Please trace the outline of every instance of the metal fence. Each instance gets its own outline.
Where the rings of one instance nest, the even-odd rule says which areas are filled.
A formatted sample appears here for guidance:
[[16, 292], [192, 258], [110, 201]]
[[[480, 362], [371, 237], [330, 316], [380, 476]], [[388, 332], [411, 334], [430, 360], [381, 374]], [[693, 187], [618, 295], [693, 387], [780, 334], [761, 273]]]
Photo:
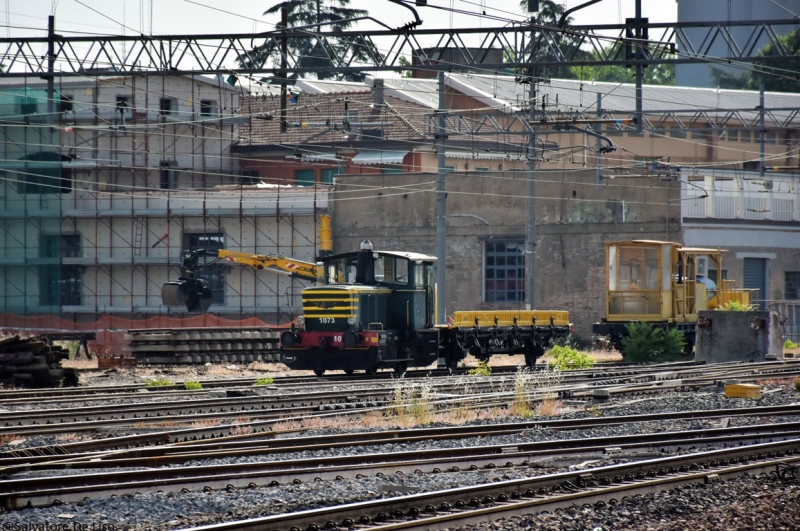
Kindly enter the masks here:
[[789, 339], [795, 342], [800, 342], [800, 300], [782, 300], [780, 301], [768, 301], [768, 309], [778, 314], [784, 340]]

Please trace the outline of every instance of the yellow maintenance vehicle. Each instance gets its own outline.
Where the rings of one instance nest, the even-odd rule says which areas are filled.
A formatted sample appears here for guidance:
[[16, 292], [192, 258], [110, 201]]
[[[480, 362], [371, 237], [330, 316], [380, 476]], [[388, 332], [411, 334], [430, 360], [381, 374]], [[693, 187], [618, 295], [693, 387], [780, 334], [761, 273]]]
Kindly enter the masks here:
[[374, 250], [370, 241], [364, 241], [359, 251], [321, 255], [317, 264], [280, 256], [258, 255], [222, 250], [208, 252], [204, 250], [183, 251], [182, 257], [185, 275], [175, 281], [168, 281], [162, 288], [162, 299], [166, 306], [183, 306], [190, 312], [202, 313], [210, 309], [211, 292], [197, 273], [208, 264], [199, 264], [199, 257], [211, 256], [213, 260], [229, 260], [258, 269], [274, 269], [316, 283], [302, 289], [303, 313], [281, 335], [281, 361], [292, 369], [312, 370], [320, 376], [327, 370], [342, 370], [349, 374], [360, 369], [371, 375], [381, 368], [390, 368], [401, 374], [409, 367], [425, 367], [441, 359], [451, 370], [469, 353], [483, 361], [496, 354], [522, 354], [530, 367], [556, 339], [568, 337], [572, 330], [567, 311], [524, 311], [520, 310], [455, 312], [451, 324], [436, 325], [436, 257], [414, 252]]
[[684, 334], [687, 354], [691, 353], [695, 342], [695, 327], [699, 311], [715, 309], [731, 301], [736, 301], [746, 305], [750, 303], [750, 290], [734, 289], [732, 280], [723, 280], [718, 284], [709, 276], [721, 273], [723, 254], [727, 251], [719, 249], [686, 247], [674, 242], [643, 240], [610, 242], [606, 244], [606, 317], [593, 325], [593, 334], [606, 339], [616, 348], [621, 349], [621, 338], [627, 335], [626, 325], [632, 322], [646, 322], [665, 329], [676, 328]]

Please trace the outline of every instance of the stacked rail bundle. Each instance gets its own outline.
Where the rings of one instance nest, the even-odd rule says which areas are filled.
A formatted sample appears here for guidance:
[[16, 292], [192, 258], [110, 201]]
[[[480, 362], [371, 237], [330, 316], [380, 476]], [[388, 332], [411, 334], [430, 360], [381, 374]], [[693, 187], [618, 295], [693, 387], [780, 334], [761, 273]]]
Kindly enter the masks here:
[[128, 352], [140, 363], [177, 364], [202, 364], [212, 362], [251, 362], [256, 361], [275, 362], [279, 361], [279, 336], [281, 332], [261, 327], [224, 327], [218, 328], [146, 329], [132, 329], [124, 336], [128, 344], [123, 349]]
[[77, 372], [73, 369], [65, 369], [61, 367], [61, 361], [69, 358], [69, 350], [59, 346], [50, 344], [44, 337], [24, 338], [17, 335], [0, 340], [0, 384], [35, 388], [46, 387], [71, 386], [77, 385], [78, 381]]

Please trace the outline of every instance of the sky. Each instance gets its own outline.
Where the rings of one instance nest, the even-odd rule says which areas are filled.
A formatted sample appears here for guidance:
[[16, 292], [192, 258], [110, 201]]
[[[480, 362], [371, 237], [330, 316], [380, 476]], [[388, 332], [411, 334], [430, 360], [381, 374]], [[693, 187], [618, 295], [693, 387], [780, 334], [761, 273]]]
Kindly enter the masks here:
[[[275, 20], [263, 16], [264, 11], [279, 2], [272, 0], [261, 2], [247, 0], [0, 0], [0, 37], [40, 37], [47, 29], [47, 15], [56, 14], [56, 30], [67, 35], [77, 32], [90, 35], [143, 33], [148, 34], [249, 33], [274, 29]], [[417, 7], [425, 29], [439, 29], [465, 27], [492, 27], [505, 25], [503, 20], [524, 20], [517, 0], [428, 0], [429, 7]], [[635, 15], [635, 0], [603, 0], [598, 3], [573, 13], [574, 24], [618, 24]], [[349, 7], [367, 9], [371, 16], [394, 28], [413, 20], [410, 10], [385, 0], [352, 0]], [[677, 0], [641, 0], [643, 13], [652, 22], [674, 22], [677, 18]], [[436, 7], [470, 11], [474, 15], [456, 15]], [[568, 0], [559, 2], [569, 8], [579, 5], [587, 0]], [[495, 20], [478, 16], [481, 12], [503, 19]], [[360, 29], [378, 28], [364, 23]]]

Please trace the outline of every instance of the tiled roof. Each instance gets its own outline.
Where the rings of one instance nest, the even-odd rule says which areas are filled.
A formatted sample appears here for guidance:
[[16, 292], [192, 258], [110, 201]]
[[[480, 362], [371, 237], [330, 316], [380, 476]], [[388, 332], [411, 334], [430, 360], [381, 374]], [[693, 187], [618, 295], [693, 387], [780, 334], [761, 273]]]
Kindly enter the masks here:
[[[244, 98], [241, 110], [242, 115], [251, 116], [250, 124], [241, 125], [239, 142], [232, 148], [236, 151], [252, 147], [271, 149], [295, 148], [299, 146], [313, 146], [321, 152], [349, 147], [366, 150], [368, 141], [371, 149], [388, 149], [403, 148], [429, 151], [434, 149], [435, 138], [431, 131], [426, 131], [425, 116], [433, 113], [431, 108], [386, 95], [386, 105], [378, 108], [374, 107], [372, 94], [361, 92], [310, 94], [303, 92], [297, 96], [297, 103], [287, 105], [287, 132], [280, 133], [280, 97], [276, 95], [253, 96]], [[523, 133], [471, 135], [451, 133], [447, 141], [447, 151], [466, 150], [477, 153], [489, 153], [502, 152], [524, 157], [528, 140], [528, 135]], [[552, 149], [558, 145], [539, 135], [537, 146]], [[346, 103], [350, 117], [348, 121], [362, 125], [352, 125], [349, 133], [343, 129]]]
[[[344, 92], [324, 94], [310, 94], [303, 92], [297, 96], [297, 103], [287, 105], [287, 132], [280, 133], [280, 96], [247, 97], [242, 101], [241, 114], [252, 116], [250, 124], [241, 126], [239, 145], [266, 146], [309, 144], [325, 144], [342, 146], [352, 142], [366, 141], [423, 142], [430, 144], [431, 139], [424, 134], [424, 115], [431, 112], [427, 108], [389, 96], [385, 97], [386, 105], [376, 107], [373, 103], [373, 95], [368, 92]], [[346, 106], [349, 122], [353, 124], [348, 132], [344, 129]], [[296, 124], [308, 124], [301, 128]]]

